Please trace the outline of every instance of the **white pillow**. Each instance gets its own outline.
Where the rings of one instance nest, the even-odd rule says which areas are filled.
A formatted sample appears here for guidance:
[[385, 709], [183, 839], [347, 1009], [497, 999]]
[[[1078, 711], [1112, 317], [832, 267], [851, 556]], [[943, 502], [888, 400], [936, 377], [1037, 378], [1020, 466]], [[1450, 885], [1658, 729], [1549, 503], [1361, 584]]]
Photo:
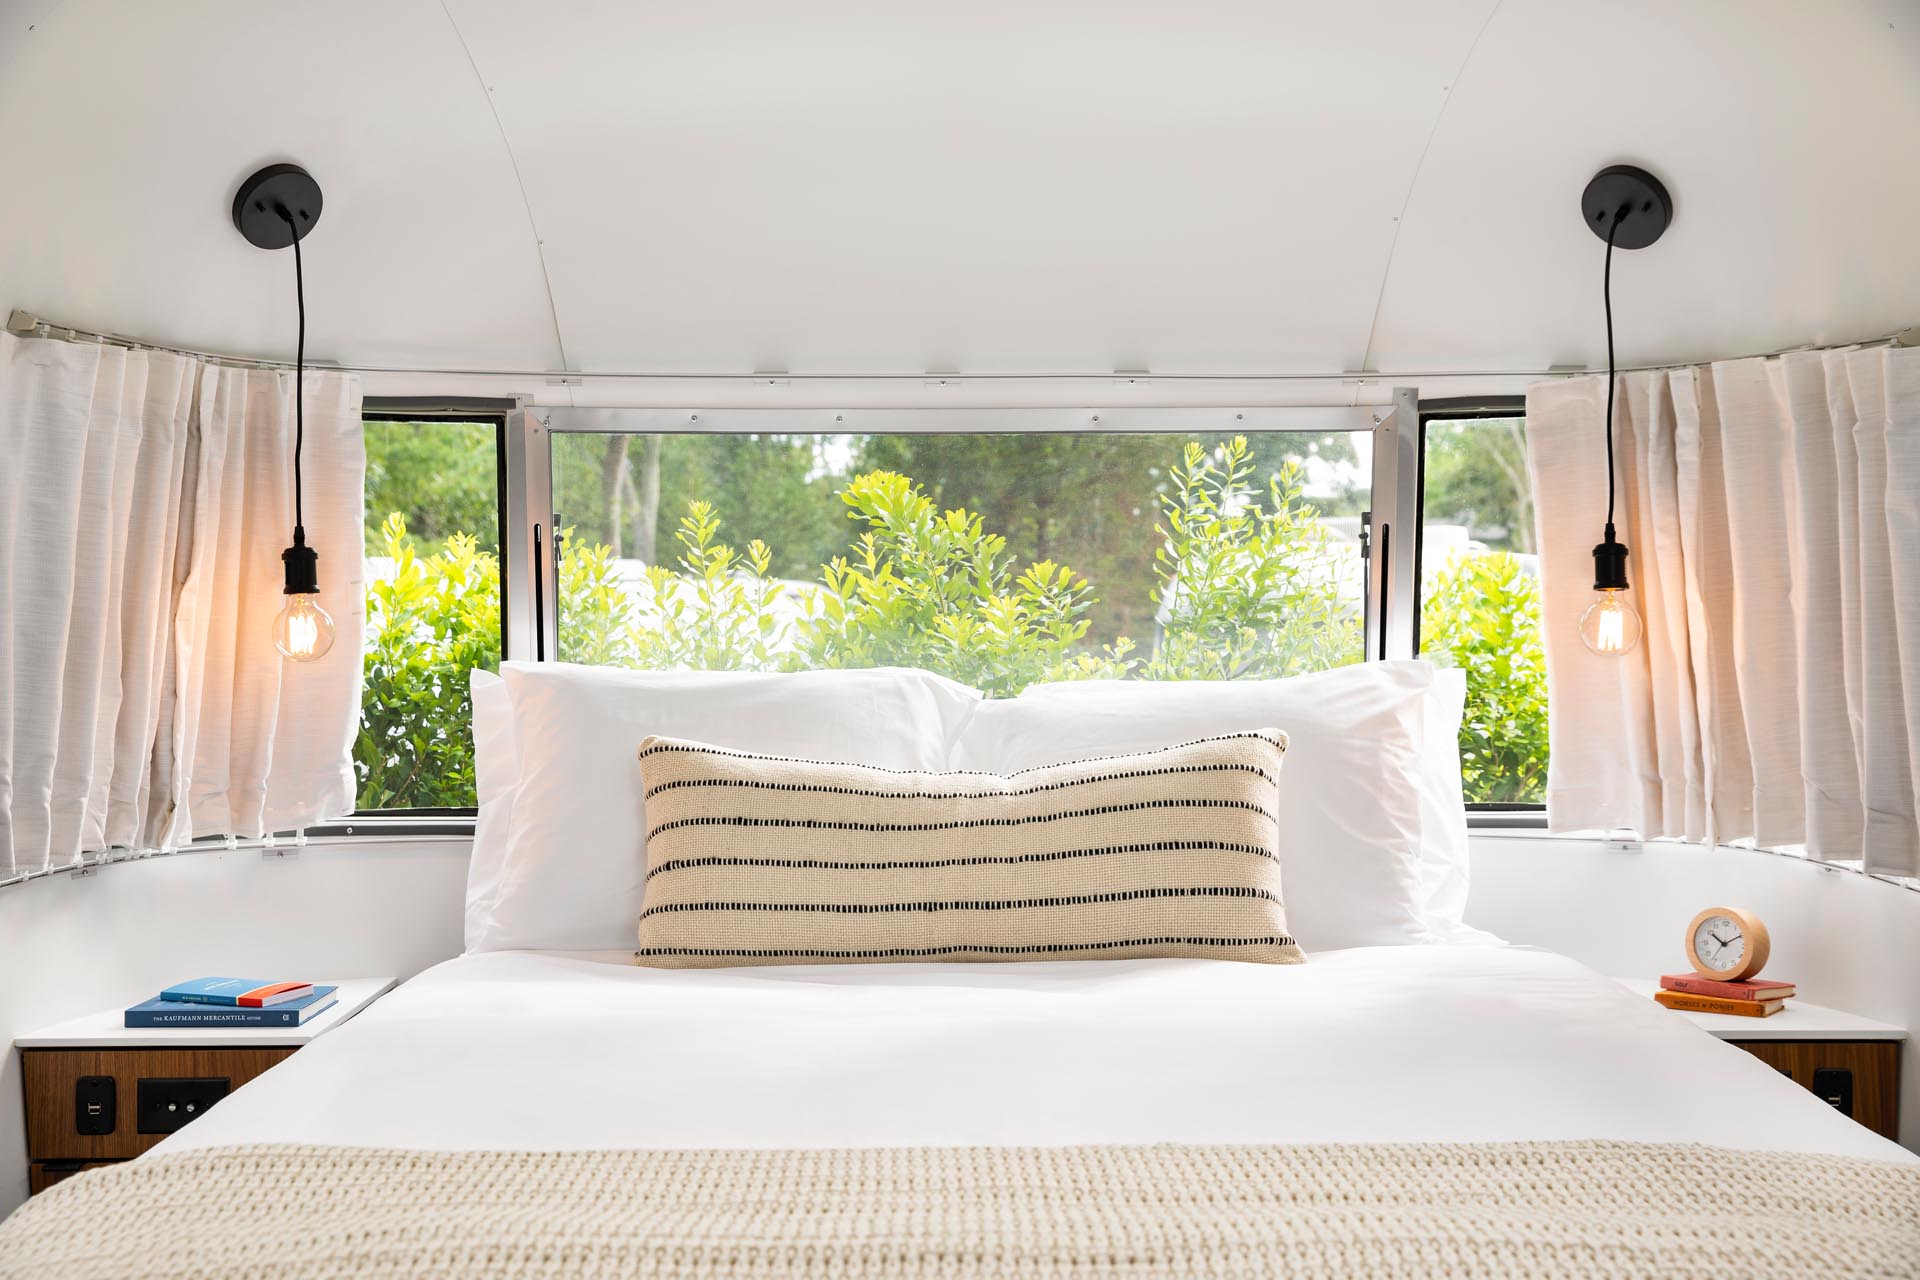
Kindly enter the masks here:
[[[723, 672], [640, 672], [552, 663], [508, 662], [500, 670], [511, 711], [511, 746], [518, 760], [512, 783], [492, 784], [492, 761], [482, 768], [482, 805], [505, 801], [505, 851], [496, 853], [497, 825], [488, 822], [484, 852], [478, 830], [468, 892], [467, 948], [470, 952], [509, 949], [583, 950], [633, 948], [644, 879], [644, 809], [635, 752], [648, 735], [691, 737], [722, 747], [912, 770], [940, 770], [980, 694], [929, 672], [895, 669], [768, 674]], [[494, 711], [476, 702], [476, 748], [489, 741]], [[507, 758], [496, 739], [488, 754]]]
[[[1282, 824], [1279, 850], [1287, 915], [1295, 936], [1308, 952], [1356, 946], [1432, 942], [1441, 937], [1427, 919], [1422, 849], [1443, 824], [1438, 799], [1427, 794], [1428, 757], [1440, 754], [1435, 668], [1423, 660], [1367, 663], [1283, 680], [1198, 682], [1084, 681], [1032, 686], [1016, 699], [982, 702], [957, 744], [953, 767], [1005, 773], [1087, 757], [1271, 725], [1286, 731], [1292, 742], [1280, 781]], [[1456, 753], [1453, 765], [1452, 807], [1460, 809]], [[1451, 887], [1451, 875], [1434, 874], [1435, 883]]]
[[1456, 668], [1437, 668], [1426, 714], [1427, 742], [1419, 775], [1422, 801], [1420, 877], [1423, 913], [1436, 936], [1458, 940], [1484, 940], [1487, 936], [1463, 923], [1469, 889], [1470, 857], [1459, 753], [1459, 734], [1466, 695], [1465, 672]]
[[512, 804], [518, 789], [519, 764], [513, 733], [511, 705], [503, 678], [478, 667], [469, 673], [475, 751], [476, 815], [466, 897], [465, 940], [468, 951], [486, 949], [476, 944], [484, 937], [504, 871]]

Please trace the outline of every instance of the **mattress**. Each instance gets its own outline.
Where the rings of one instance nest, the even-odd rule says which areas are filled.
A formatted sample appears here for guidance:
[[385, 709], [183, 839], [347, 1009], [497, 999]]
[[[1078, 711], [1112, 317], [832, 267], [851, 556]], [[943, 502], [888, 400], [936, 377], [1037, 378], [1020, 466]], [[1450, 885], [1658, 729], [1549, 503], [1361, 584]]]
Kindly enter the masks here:
[[625, 954], [504, 952], [463, 956], [422, 973], [162, 1143], [156, 1153], [261, 1143], [468, 1151], [1149, 1144], [1467, 1143], [1599, 1139], [1847, 1155], [1911, 1162], [1917, 1157], [1845, 1118], [1752, 1057], [1564, 956], [1520, 947], [1409, 946], [1332, 951], [1286, 967], [1191, 959], [1004, 964], [930, 964], [670, 971], [633, 967]]

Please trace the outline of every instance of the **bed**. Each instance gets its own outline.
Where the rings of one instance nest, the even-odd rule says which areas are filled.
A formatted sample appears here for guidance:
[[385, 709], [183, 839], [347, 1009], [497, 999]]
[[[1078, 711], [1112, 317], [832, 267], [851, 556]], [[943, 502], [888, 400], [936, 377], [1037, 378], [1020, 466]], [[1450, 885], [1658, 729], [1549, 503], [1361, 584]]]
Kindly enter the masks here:
[[1363, 948], [1320, 955], [1290, 968], [1195, 960], [750, 968], [685, 972], [634, 967], [624, 954], [491, 953], [452, 960], [422, 974], [162, 1144], [161, 1154], [251, 1143], [325, 1144], [443, 1150], [1232, 1143], [1468, 1142], [1617, 1139], [1851, 1155], [1919, 1163], [1920, 1158], [1841, 1116], [1763, 1064], [1567, 958], [1522, 947]]
[[[1755, 1060], [1565, 957], [1526, 948], [1487, 945], [1354, 948], [1284, 967], [1201, 960], [746, 968], [689, 972], [635, 968], [624, 953], [499, 952], [462, 957], [425, 972], [127, 1167], [74, 1180], [35, 1200], [0, 1231], [0, 1275], [514, 1275], [1063, 1274], [1920, 1275], [1920, 1159], [1851, 1122]], [[222, 1226], [193, 1228], [213, 1188]]]
[[[468, 886], [466, 955], [427, 971], [232, 1096], [137, 1162], [67, 1179], [0, 1225], [0, 1277], [588, 1276], [1920, 1276], [1920, 1159], [1846, 1119], [1751, 1057], [1565, 957], [1502, 944], [1465, 926], [1467, 864], [1457, 748], [1463, 681], [1421, 662], [1379, 662], [1272, 682], [1065, 682], [996, 701], [924, 672], [631, 673], [513, 662], [474, 685], [481, 804]], [[825, 963], [850, 957], [1099, 955], [1118, 947], [1149, 956], [993, 963]]]

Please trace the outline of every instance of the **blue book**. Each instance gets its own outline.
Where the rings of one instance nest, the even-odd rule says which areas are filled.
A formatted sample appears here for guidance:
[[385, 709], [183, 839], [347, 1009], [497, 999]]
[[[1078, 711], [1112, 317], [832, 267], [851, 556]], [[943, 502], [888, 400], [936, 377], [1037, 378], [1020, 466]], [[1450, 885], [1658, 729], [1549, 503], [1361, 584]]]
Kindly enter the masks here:
[[308, 997], [265, 1008], [224, 1007], [156, 998], [125, 1009], [123, 1025], [128, 1028], [200, 1027], [267, 1028], [300, 1025], [336, 1004], [336, 986], [318, 986]]
[[247, 1008], [261, 1008], [284, 1004], [307, 997], [312, 989], [311, 983], [299, 982], [264, 983], [257, 980], [225, 977], [205, 977], [173, 985], [162, 991], [159, 998], [170, 1001]]

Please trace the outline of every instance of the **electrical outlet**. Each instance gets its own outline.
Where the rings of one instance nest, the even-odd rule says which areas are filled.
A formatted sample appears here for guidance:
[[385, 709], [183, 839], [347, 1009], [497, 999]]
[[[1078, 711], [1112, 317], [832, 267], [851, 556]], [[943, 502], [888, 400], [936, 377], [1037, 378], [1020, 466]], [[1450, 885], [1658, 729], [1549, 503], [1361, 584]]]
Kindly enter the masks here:
[[1812, 1078], [1812, 1091], [1818, 1096], [1843, 1114], [1851, 1117], [1854, 1113], [1854, 1079], [1851, 1069], [1824, 1067], [1815, 1069]]
[[102, 1136], [112, 1134], [116, 1126], [117, 1095], [115, 1077], [93, 1075], [79, 1077], [75, 1084], [75, 1124], [77, 1134], [88, 1136]]
[[142, 1078], [137, 1083], [137, 1130], [141, 1133], [173, 1133], [207, 1110], [231, 1090], [228, 1078]]

